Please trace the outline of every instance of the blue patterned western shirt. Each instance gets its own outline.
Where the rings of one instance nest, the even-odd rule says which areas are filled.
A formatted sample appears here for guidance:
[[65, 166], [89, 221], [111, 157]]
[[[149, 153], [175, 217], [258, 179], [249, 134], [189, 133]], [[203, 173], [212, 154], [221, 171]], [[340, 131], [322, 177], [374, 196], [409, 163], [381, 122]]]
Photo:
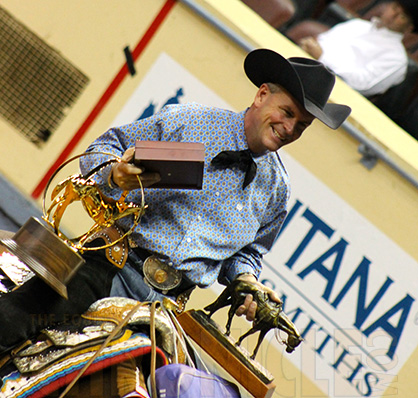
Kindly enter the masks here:
[[[278, 154], [274, 152], [253, 158], [257, 165], [257, 173], [254, 181], [243, 190], [244, 173], [237, 168], [222, 170], [211, 167], [211, 161], [220, 151], [248, 149], [244, 131], [244, 111], [239, 113], [192, 103], [166, 106], [157, 114], [121, 127], [111, 128], [89, 146], [88, 152], [105, 152], [120, 156], [138, 140], [193, 142], [203, 143], [205, 147], [203, 190], [158, 189], [154, 188], [145, 189], [145, 200], [148, 208], [132, 235], [132, 239], [138, 246], [158, 254], [172, 267], [182, 270], [191, 281], [200, 286], [208, 286], [216, 280], [233, 280], [238, 274], [249, 272], [258, 277], [261, 270], [261, 258], [273, 245], [286, 215], [289, 195], [288, 176]], [[84, 173], [104, 161], [106, 156], [97, 154], [81, 157], [81, 166]], [[111, 192], [107, 185], [107, 171], [96, 174], [95, 179], [105, 194], [119, 197], [121, 192], [117, 189]], [[141, 197], [140, 189], [130, 192], [128, 200], [139, 202]], [[125, 230], [130, 228], [132, 220], [125, 218], [118, 222]]]

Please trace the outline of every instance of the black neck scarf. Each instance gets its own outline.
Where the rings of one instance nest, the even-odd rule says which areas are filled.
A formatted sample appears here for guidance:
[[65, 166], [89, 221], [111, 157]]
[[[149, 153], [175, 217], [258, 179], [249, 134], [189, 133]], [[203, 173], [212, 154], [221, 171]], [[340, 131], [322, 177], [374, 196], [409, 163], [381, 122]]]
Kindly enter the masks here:
[[222, 151], [212, 159], [211, 163], [215, 168], [219, 169], [223, 169], [237, 167], [242, 171], [245, 172], [245, 176], [242, 189], [245, 189], [253, 180], [256, 174], [257, 166], [252, 157], [249, 149], [245, 150], [237, 151]]

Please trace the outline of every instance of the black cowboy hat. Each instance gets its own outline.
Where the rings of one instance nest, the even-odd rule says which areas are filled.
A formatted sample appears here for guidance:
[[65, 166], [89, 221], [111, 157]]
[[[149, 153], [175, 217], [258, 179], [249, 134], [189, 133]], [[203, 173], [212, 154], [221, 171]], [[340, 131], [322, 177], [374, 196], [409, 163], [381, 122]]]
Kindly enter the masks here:
[[412, 21], [414, 25], [414, 31], [418, 31], [418, 4], [417, 0], [396, 0], [398, 4], [400, 4], [412, 20]]
[[327, 103], [330, 95], [335, 83], [335, 75], [321, 63], [312, 59], [295, 57], [286, 59], [274, 51], [266, 49], [258, 49], [249, 53], [244, 62], [244, 69], [249, 79], [258, 87], [265, 83], [274, 83], [283, 87], [310, 113], [332, 129], [337, 129], [345, 120], [351, 112], [351, 108], [345, 105]]

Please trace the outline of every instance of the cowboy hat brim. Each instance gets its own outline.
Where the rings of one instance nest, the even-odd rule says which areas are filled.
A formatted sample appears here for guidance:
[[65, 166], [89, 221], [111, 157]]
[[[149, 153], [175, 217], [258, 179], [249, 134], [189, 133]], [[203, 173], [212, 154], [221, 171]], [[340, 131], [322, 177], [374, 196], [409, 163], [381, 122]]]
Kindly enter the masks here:
[[258, 49], [249, 53], [244, 62], [244, 69], [247, 76], [253, 84], [259, 87], [264, 83], [272, 83], [280, 85], [285, 89], [310, 113], [332, 129], [337, 129], [346, 119], [351, 112], [351, 108], [345, 105], [326, 103], [335, 81], [335, 75], [327, 69], [324, 65], [317, 61], [301, 58], [286, 59], [276, 52], [266, 49]]

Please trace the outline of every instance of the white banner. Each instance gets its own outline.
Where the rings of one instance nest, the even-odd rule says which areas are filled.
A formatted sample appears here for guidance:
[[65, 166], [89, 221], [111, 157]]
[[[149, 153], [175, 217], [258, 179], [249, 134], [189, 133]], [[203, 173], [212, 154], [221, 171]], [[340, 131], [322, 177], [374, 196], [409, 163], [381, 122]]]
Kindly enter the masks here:
[[261, 280], [272, 287], [283, 296], [284, 310], [302, 333], [305, 340], [298, 350], [287, 356], [304, 374], [314, 381], [330, 397], [378, 396], [398, 393], [394, 391], [385, 391], [418, 344], [417, 307], [415, 296], [418, 287], [417, 262], [314, 176], [288, 155], [281, 153], [282, 157], [291, 177], [292, 185], [292, 197], [287, 220], [273, 249], [265, 258], [265, 265]]

